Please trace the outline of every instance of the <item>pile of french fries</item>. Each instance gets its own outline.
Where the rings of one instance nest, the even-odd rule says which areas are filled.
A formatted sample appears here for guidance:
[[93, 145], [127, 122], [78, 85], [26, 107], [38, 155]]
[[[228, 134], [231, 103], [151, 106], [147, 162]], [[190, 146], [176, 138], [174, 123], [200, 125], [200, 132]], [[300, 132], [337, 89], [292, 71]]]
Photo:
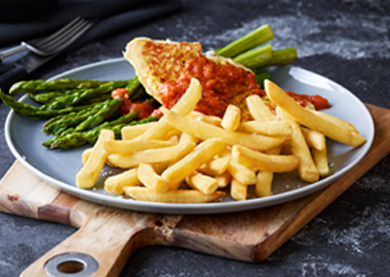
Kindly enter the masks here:
[[366, 139], [348, 122], [318, 111], [310, 110], [299, 105], [280, 88], [270, 81], [265, 81], [265, 89], [270, 100], [278, 107], [273, 113], [258, 95], [252, 95], [246, 98], [246, 104], [251, 117], [250, 121], [241, 121], [241, 109], [230, 104], [223, 118], [196, 113], [193, 109], [202, 96], [202, 88], [198, 80], [192, 79], [188, 90], [171, 110], [163, 109], [164, 116], [156, 122], [122, 128], [122, 140], [115, 140], [113, 132], [104, 129], [94, 147], [85, 151], [82, 157], [84, 165], [75, 178], [77, 186], [85, 189], [92, 188], [105, 164], [125, 169], [124, 172], [107, 178], [104, 185], [107, 192], [118, 195], [123, 194], [136, 200], [145, 201], [173, 203], [202, 203], [215, 201], [223, 197], [230, 184], [230, 197], [240, 202], [248, 198], [248, 186], [255, 186], [256, 197], [271, 196], [274, 173], [296, 171], [303, 181], [312, 183], [329, 174], [325, 137], [356, 147], [365, 143]]

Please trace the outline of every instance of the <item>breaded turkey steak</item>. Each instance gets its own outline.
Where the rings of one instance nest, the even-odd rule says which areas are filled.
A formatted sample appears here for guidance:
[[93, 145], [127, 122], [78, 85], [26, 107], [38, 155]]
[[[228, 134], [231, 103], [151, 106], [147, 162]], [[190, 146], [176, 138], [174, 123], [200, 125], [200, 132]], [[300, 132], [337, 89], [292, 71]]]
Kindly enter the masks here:
[[244, 114], [247, 114], [244, 99], [249, 95], [253, 94], [264, 95], [264, 91], [259, 86], [252, 71], [229, 59], [216, 55], [214, 51], [210, 51], [205, 54], [202, 53], [202, 47], [200, 43], [161, 41], [152, 40], [148, 38], [136, 38], [128, 43], [124, 56], [133, 66], [140, 81], [145, 88], [147, 92], [167, 108], [171, 108], [180, 98], [188, 88], [191, 78], [197, 78], [200, 82], [202, 86], [202, 98], [194, 109], [208, 115], [214, 115], [222, 117], [229, 104], [233, 104], [241, 108]]

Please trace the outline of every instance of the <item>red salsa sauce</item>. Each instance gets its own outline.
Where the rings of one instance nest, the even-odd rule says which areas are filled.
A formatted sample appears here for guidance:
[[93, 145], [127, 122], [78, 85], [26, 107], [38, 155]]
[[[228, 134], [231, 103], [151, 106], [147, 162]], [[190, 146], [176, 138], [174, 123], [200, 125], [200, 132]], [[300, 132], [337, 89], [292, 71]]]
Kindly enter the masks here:
[[150, 103], [148, 100], [146, 100], [142, 102], [133, 102], [128, 99], [128, 90], [124, 88], [119, 88], [112, 91], [111, 96], [114, 98], [119, 98], [123, 100], [123, 103], [120, 109], [120, 114], [127, 114], [132, 111], [137, 111], [138, 113], [137, 119], [140, 120], [148, 117], [151, 116], [155, 109], [154, 108]]
[[[167, 81], [161, 84], [158, 91], [161, 101], [166, 108], [172, 108], [185, 92], [189, 85], [192, 77], [198, 79], [202, 86], [202, 98], [194, 109], [207, 115], [223, 116], [229, 104], [233, 104], [241, 106], [243, 97], [253, 94], [266, 95], [260, 88], [256, 81], [254, 74], [248, 71], [230, 64], [225, 64], [219, 65], [212, 60], [202, 56], [190, 60], [186, 65], [183, 72], [177, 80]], [[238, 100], [237, 96], [240, 96]]]
[[319, 95], [315, 95], [311, 96], [303, 94], [297, 94], [291, 91], [287, 90], [286, 93], [291, 97], [298, 103], [302, 106], [305, 107], [306, 105], [306, 101], [307, 101], [314, 105], [315, 109], [318, 110], [326, 109], [330, 107], [328, 100], [324, 98]]

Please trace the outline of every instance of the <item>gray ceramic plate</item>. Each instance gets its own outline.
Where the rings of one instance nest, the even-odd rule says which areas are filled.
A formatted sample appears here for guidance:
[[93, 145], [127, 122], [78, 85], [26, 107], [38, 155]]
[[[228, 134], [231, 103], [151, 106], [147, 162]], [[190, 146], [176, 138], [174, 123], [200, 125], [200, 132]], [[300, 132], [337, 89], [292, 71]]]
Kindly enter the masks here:
[[[328, 140], [328, 153], [331, 170], [330, 176], [313, 184], [305, 184], [294, 174], [277, 174], [273, 188], [274, 195], [267, 197], [254, 199], [238, 202], [227, 198], [220, 202], [201, 204], [174, 204], [154, 203], [138, 201], [108, 194], [102, 187], [102, 178], [113, 173], [113, 169], [106, 167], [95, 189], [91, 190], [78, 189], [75, 184], [75, 175], [82, 166], [81, 157], [82, 149], [64, 151], [50, 150], [41, 146], [41, 142], [50, 138], [42, 132], [43, 121], [34, 121], [11, 111], [7, 119], [5, 128], [6, 140], [11, 150], [17, 159], [35, 174], [55, 186], [73, 195], [98, 203], [120, 208], [140, 211], [162, 213], [205, 214], [240, 211], [270, 206], [302, 197], [325, 187], [350, 170], [365, 156], [371, 145], [374, 137], [374, 125], [370, 114], [362, 102], [346, 89], [332, 81], [321, 76], [303, 69], [295, 67], [280, 67], [272, 70], [273, 80], [283, 88], [291, 90], [297, 93], [312, 94], [320, 94], [330, 101], [331, 109], [324, 111], [352, 123], [367, 140], [365, 144], [357, 149]], [[115, 59], [85, 66], [69, 71], [54, 77], [51, 79], [66, 78], [111, 80], [120, 79], [128, 79], [134, 76], [134, 70], [124, 59]], [[23, 102], [34, 104], [28, 96], [22, 98]]]

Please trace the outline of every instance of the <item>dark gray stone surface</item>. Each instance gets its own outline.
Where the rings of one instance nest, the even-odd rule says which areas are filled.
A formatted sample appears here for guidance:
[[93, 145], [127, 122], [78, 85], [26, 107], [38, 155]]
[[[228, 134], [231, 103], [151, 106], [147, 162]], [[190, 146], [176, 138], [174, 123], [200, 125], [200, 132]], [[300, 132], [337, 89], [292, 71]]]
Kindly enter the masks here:
[[[390, 4], [379, 0], [301, 1], [279, 0], [251, 1], [247, 0], [209, 1], [195, 1], [185, 0], [182, 11], [168, 18], [161, 18], [103, 39], [66, 55], [58, 57], [49, 64], [31, 75], [31, 79], [48, 78], [66, 70], [93, 62], [119, 57], [127, 42], [136, 36], [146, 36], [154, 38], [203, 42], [205, 49], [222, 46], [262, 24], [270, 24], [277, 37], [271, 44], [276, 48], [295, 46], [298, 50], [300, 58], [295, 64], [334, 80], [353, 92], [364, 102], [390, 108], [389, 86], [390, 60]], [[257, 264], [234, 261], [180, 249], [155, 246], [142, 249], [133, 254], [120, 276], [158, 276], [162, 277], [197, 276], [389, 276], [390, 268], [390, 172], [390, 159], [386, 157], [346, 192], [264, 262]], [[31, 263], [74, 232], [75, 228], [0, 213], [0, 276], [17, 276]], [[3, 176], [14, 160], [1, 134], [0, 141], [0, 176]], [[0, 130], [9, 109], [0, 103]]]

